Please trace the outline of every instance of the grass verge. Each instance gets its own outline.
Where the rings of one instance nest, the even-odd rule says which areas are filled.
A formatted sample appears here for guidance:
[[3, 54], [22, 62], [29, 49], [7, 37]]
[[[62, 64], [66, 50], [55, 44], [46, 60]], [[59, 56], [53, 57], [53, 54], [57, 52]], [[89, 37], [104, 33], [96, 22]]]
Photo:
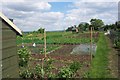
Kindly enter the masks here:
[[92, 61], [91, 65], [91, 69], [90, 69], [88, 77], [91, 78], [109, 78], [108, 62], [109, 47], [108, 46], [108, 38], [106, 38], [101, 32], [98, 43], [97, 44], [97, 50], [95, 56]]

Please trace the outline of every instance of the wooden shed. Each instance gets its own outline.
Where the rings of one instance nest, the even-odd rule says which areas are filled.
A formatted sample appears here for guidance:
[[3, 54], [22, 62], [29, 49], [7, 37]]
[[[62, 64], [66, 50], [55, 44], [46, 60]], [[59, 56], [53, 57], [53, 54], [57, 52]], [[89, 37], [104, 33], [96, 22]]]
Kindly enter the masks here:
[[22, 33], [20, 29], [16, 27], [12, 21], [7, 18], [7, 17], [0, 12], [0, 79], [3, 78], [17, 78], [19, 77], [19, 73], [18, 58], [17, 52], [16, 37], [17, 35], [22, 36]]

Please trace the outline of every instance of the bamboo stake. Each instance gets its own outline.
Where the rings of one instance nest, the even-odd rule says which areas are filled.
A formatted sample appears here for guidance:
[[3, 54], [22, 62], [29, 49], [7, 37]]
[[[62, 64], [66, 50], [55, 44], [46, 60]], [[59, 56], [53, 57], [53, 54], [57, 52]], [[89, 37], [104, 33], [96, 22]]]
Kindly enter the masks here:
[[42, 78], [44, 78], [44, 73], [45, 75], [44, 70], [44, 58], [42, 58], [42, 68], [41, 72], [42, 74]]
[[91, 28], [91, 38], [90, 49], [91, 60], [92, 62], [92, 26]]
[[45, 59], [47, 57], [46, 54], [46, 32], [44, 28], [44, 49]]
[[44, 60], [46, 57], [46, 32], [44, 28], [44, 58], [42, 58], [42, 77], [44, 77]]

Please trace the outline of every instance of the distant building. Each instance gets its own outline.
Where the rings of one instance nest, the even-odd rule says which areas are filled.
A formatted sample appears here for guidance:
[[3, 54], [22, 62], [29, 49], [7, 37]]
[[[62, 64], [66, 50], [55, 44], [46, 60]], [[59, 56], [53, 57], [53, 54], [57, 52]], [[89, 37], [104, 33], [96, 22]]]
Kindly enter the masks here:
[[73, 29], [72, 27], [72, 32], [74, 33], [78, 33], [78, 29], [74, 27]]

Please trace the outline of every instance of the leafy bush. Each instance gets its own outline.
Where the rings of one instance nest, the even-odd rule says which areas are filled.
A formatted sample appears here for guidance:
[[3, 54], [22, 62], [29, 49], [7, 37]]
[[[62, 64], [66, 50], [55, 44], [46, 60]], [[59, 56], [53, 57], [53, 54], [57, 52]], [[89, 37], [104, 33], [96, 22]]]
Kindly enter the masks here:
[[70, 68], [71, 67], [64, 67], [62, 68], [61, 69], [59, 73], [58, 72], [58, 77], [61, 78], [71, 78], [73, 74], [73, 73]]
[[51, 71], [48, 75], [48, 78], [56, 78], [56, 75], [53, 73]]
[[43, 75], [42, 72], [42, 68], [38, 63], [35, 68], [35, 76], [40, 77]]
[[35, 70], [35, 74], [38, 78], [43, 77], [44, 77], [44, 75], [48, 76], [49, 77], [54, 77], [56, 76], [51, 74], [53, 73], [51, 71], [53, 68], [52, 64], [53, 60], [51, 59], [46, 59], [44, 63], [44, 67], [42, 69], [42, 66], [38, 64], [36, 65]]
[[70, 63], [70, 68], [72, 72], [77, 72], [75, 71], [79, 70], [82, 65], [80, 63], [75, 61], [75, 63], [74, 61], [71, 65]]
[[115, 47], [120, 48], [120, 38], [115, 38], [114, 43]]
[[20, 67], [24, 67], [28, 66], [28, 62], [30, 57], [30, 53], [26, 47], [24, 48], [22, 48], [18, 50], [19, 60], [19, 65]]
[[28, 69], [26, 70], [22, 70], [24, 71], [20, 72], [20, 77], [25, 78], [31, 78], [32, 76], [32, 72]]
[[69, 65], [69, 66], [61, 68], [60, 72], [58, 73], [58, 77], [61, 78], [72, 78], [75, 74], [77, 71], [78, 70], [79, 70], [82, 65], [78, 62], [74, 62]]
[[45, 60], [45, 64], [44, 68], [45, 72], [49, 74], [50, 72], [53, 68], [52, 62], [55, 61], [51, 59], [47, 59]]
[[39, 34], [40, 33], [44, 33], [44, 29], [43, 28], [39, 28], [41, 29], [38, 29]]

